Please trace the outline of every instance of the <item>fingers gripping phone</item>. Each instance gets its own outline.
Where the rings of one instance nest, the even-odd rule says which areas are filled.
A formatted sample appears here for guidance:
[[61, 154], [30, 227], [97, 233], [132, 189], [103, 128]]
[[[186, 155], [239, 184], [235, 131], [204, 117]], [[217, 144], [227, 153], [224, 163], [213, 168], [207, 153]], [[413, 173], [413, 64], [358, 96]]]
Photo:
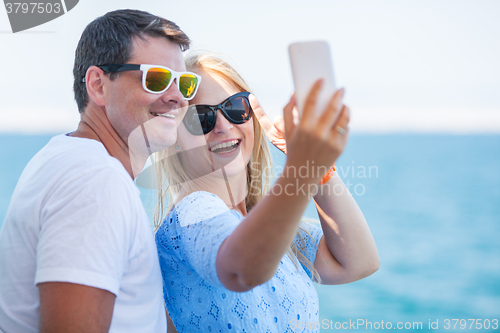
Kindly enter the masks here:
[[328, 103], [336, 90], [329, 44], [325, 41], [310, 41], [306, 42], [300, 42], [289, 44], [289, 54], [295, 89], [295, 93], [299, 114], [301, 116], [305, 101], [314, 83], [321, 78], [324, 79], [323, 87], [320, 93], [316, 107], [316, 114], [323, 113]]

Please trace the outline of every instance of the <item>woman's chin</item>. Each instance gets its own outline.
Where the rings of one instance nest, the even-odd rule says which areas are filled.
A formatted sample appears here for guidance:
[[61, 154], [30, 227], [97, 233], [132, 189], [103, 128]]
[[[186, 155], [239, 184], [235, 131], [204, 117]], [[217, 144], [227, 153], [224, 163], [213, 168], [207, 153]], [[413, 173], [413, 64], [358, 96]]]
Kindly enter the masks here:
[[218, 168], [213, 174], [213, 176], [220, 178], [225, 178], [225, 177], [229, 178], [237, 176], [242, 174], [246, 176], [246, 171], [245, 164], [241, 161], [236, 161], [236, 160], [220, 168]]

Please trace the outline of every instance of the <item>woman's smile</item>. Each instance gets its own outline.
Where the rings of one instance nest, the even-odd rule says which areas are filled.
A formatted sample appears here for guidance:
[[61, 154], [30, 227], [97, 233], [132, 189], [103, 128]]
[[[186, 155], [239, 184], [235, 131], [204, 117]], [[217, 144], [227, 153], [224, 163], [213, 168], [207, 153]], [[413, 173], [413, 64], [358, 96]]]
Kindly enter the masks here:
[[218, 143], [210, 144], [210, 148], [209, 149], [212, 153], [225, 155], [226, 154], [230, 153], [237, 150], [239, 148], [241, 141], [241, 139], [231, 139], [223, 141], [222, 141]]

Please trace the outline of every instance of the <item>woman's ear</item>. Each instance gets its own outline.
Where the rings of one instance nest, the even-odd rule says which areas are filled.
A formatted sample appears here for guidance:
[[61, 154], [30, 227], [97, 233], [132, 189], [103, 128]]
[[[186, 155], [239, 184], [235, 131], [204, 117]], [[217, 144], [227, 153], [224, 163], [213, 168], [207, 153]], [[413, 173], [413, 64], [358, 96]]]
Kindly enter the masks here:
[[105, 104], [104, 86], [105, 80], [109, 80], [105, 75], [103, 70], [96, 66], [91, 66], [87, 71], [85, 78], [87, 92], [90, 98], [93, 102], [99, 106], [104, 106]]

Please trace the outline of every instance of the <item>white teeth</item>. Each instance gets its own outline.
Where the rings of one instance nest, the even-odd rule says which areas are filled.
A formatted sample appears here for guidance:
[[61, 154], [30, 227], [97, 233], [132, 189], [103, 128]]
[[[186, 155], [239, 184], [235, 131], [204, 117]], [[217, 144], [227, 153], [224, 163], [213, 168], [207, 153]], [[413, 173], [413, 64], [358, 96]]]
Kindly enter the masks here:
[[[238, 142], [238, 140], [233, 140], [231, 141], [223, 142], [216, 145], [210, 148], [211, 151], [214, 152], [218, 149], [221, 149], [230, 147], [237, 144]], [[233, 150], [236, 149], [235, 147]]]
[[155, 116], [159, 116], [172, 119], [175, 119], [175, 115], [165, 114], [160, 114], [152, 112], [150, 113]]

